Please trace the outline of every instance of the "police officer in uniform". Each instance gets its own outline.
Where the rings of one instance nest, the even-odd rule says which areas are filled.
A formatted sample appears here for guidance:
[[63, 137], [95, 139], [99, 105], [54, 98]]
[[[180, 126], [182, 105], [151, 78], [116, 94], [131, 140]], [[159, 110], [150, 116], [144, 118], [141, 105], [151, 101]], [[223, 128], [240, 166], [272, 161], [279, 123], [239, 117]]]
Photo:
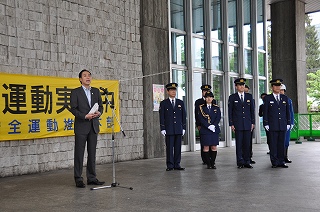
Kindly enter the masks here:
[[[206, 85], [202, 85], [200, 88], [202, 91], [202, 97], [196, 100], [194, 105], [195, 107], [195, 114], [196, 126], [200, 133], [201, 124], [198, 118], [199, 108], [199, 106], [204, 104], [206, 103], [204, 95], [208, 92], [206, 91], [210, 91], [211, 87], [211, 85], [205, 84]], [[200, 141], [201, 149], [201, 156], [204, 166], [206, 163], [206, 161], [203, 154], [203, 147]], [[213, 101], [215, 101], [214, 98]], [[200, 139], [201, 141], [201, 138]]]
[[168, 83], [166, 87], [169, 98], [165, 99], [166, 100], [161, 101], [159, 110], [160, 118], [160, 123], [161, 133], [165, 136], [166, 148], [166, 163], [167, 167], [166, 171], [177, 170], [184, 170], [186, 169], [180, 166], [181, 156], [181, 145], [182, 137], [185, 133], [186, 125], [186, 112], [184, 102], [181, 100], [176, 98], [176, 90], [179, 84], [175, 83]]
[[251, 94], [244, 92], [245, 85], [246, 79], [242, 78], [239, 78], [234, 81], [236, 88], [238, 92], [234, 93], [229, 96], [228, 105], [229, 125], [234, 133], [235, 131], [236, 149], [237, 165], [239, 169], [244, 168], [254, 168], [250, 163], [250, 151], [251, 133], [254, 128], [255, 121], [254, 108], [253, 98]]
[[284, 146], [286, 131], [290, 130], [291, 124], [290, 110], [288, 102], [288, 98], [286, 95], [280, 94], [280, 88], [283, 81], [282, 79], [274, 79], [270, 81], [272, 88], [273, 93], [268, 95], [264, 97], [264, 105], [263, 120], [263, 124], [266, 130], [269, 131], [270, 143], [270, 157], [272, 168], [282, 167], [283, 168], [288, 168], [285, 162], [284, 157]]
[[219, 124], [221, 117], [221, 113], [220, 109], [217, 105], [213, 104], [213, 100], [214, 96], [212, 92], [208, 91], [205, 96], [206, 103], [199, 106], [198, 119], [201, 125], [200, 132], [200, 141], [203, 148], [203, 155], [208, 169], [216, 169], [215, 162], [217, 154], [217, 145], [219, 145], [219, 137], [220, 129]]
[[[292, 163], [292, 162], [288, 157], [288, 149], [290, 141], [290, 137], [291, 131], [294, 125], [294, 112], [292, 104], [292, 100], [288, 97], [288, 102], [290, 110], [291, 124], [290, 129], [286, 132], [285, 141], [285, 149], [284, 154], [285, 162], [288, 163]], [[286, 87], [283, 83], [280, 88], [280, 93], [285, 95], [286, 89]]]

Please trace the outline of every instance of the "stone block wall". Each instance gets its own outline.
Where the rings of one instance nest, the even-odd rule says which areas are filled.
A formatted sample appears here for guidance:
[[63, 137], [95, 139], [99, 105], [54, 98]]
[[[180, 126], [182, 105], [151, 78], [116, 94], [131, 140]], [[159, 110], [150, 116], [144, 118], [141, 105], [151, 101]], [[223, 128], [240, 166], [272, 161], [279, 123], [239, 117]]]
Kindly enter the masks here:
[[[119, 133], [115, 134], [116, 160], [120, 161], [144, 158], [143, 117], [142, 53], [140, 38], [140, 0], [27, 0], [7, 0], [0, 2], [0, 72], [33, 75], [65, 77], [78, 79], [78, 73], [85, 68], [91, 71], [93, 79], [120, 80], [120, 118], [126, 137]], [[73, 156], [74, 136], [43, 139], [14, 141], [0, 141], [0, 177], [33, 173], [73, 167]], [[97, 164], [112, 162], [111, 138], [111, 134], [100, 134], [98, 138], [97, 157]]]

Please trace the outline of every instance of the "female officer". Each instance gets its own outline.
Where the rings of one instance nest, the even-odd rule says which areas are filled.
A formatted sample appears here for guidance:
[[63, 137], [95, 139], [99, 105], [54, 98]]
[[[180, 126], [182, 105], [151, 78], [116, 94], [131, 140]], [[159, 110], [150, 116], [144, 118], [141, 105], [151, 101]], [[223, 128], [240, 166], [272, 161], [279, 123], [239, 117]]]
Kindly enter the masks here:
[[[214, 97], [213, 92], [209, 91], [204, 95], [206, 103], [199, 106], [198, 115], [199, 120], [201, 124], [200, 134], [200, 138], [201, 146], [203, 146], [204, 157], [206, 161], [207, 167], [209, 169], [216, 169], [215, 162], [216, 157], [217, 153], [217, 145], [219, 145], [219, 135], [220, 131], [219, 124], [221, 117], [221, 113], [220, 108], [216, 105], [212, 103]], [[208, 152], [210, 147], [212, 151]]]

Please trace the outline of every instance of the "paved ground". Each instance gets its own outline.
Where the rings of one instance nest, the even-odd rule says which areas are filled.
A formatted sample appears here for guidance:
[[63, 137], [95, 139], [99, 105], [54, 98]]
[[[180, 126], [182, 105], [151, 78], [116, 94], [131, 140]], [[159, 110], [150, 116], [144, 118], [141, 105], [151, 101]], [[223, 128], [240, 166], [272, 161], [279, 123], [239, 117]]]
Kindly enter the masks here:
[[[237, 169], [235, 161], [235, 147], [220, 148], [218, 153], [216, 170], [209, 170], [201, 164], [199, 152], [187, 152], [182, 154], [182, 165], [186, 167], [186, 171], [177, 171], [165, 172], [165, 158], [132, 161], [116, 163], [116, 180], [121, 186], [96, 190], [89, 190], [95, 186], [88, 186], [84, 189], [76, 188], [73, 181], [73, 169], [60, 170], [37, 174], [12, 177], [0, 178], [0, 211], [30, 211], [34, 212], [43, 211], [149, 211], [265, 211], [320, 211], [320, 142], [305, 142], [298, 144], [291, 142], [289, 150], [290, 159], [294, 161], [288, 169], [280, 168], [272, 169], [267, 152], [267, 144], [254, 144], [254, 158], [257, 162], [253, 169]], [[106, 181], [108, 186], [113, 182], [112, 175], [112, 164], [106, 164], [97, 166], [98, 179]], [[133, 190], [127, 189], [133, 186]]]

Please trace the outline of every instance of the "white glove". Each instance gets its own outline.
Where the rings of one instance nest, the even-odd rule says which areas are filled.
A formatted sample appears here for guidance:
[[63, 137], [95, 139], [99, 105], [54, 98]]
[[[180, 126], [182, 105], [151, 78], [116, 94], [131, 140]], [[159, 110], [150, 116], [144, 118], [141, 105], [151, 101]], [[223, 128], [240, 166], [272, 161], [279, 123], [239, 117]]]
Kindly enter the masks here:
[[287, 125], [287, 131], [290, 130], [291, 126], [292, 125]]
[[293, 123], [290, 128], [290, 130], [292, 130], [294, 126]]
[[209, 125], [208, 129], [212, 131], [213, 132], [215, 132], [215, 126], [213, 125]]
[[182, 135], [183, 137], [185, 133], [185, 130], [183, 128]]
[[161, 133], [163, 136], [166, 136], [166, 130], [162, 130]]
[[266, 125], [265, 127], [266, 131], [269, 131], [269, 125]]

